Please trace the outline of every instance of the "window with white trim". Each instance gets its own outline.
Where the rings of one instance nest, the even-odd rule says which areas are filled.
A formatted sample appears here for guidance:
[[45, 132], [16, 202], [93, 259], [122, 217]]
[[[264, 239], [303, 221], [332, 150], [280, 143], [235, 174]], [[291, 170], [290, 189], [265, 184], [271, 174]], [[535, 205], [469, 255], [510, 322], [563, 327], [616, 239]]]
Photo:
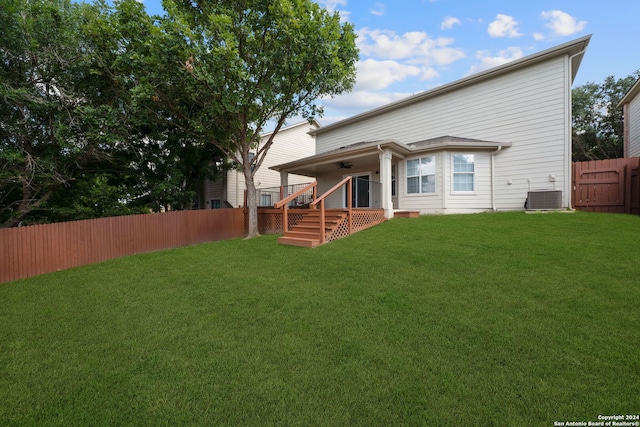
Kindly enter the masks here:
[[471, 154], [453, 154], [453, 192], [474, 192], [475, 161], [475, 155]]
[[410, 194], [431, 193], [435, 193], [435, 175], [436, 171], [435, 162], [435, 156], [431, 156], [415, 159], [407, 160], [407, 193]]

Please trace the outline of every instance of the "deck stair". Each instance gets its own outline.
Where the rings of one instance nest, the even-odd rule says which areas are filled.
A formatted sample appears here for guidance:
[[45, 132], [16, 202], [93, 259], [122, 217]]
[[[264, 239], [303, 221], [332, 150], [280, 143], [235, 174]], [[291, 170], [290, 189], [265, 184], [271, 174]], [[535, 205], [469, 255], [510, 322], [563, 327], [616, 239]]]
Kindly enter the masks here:
[[[312, 248], [321, 245], [321, 240], [320, 231], [321, 227], [320, 222], [320, 211], [316, 209], [311, 209], [304, 213], [302, 219], [298, 220], [295, 225], [292, 225], [289, 230], [284, 232], [283, 236], [278, 239], [278, 243], [282, 244], [306, 247]], [[347, 219], [349, 213], [342, 210], [327, 210], [325, 213], [325, 224], [324, 229], [325, 237], [325, 241], [331, 240], [330, 237]]]
[[[385, 220], [383, 209], [353, 209], [352, 204], [352, 189], [351, 184], [352, 176], [348, 176], [322, 195], [318, 197], [316, 191], [317, 181], [282, 199], [274, 205], [274, 209], [282, 209], [282, 220], [283, 236], [278, 239], [278, 243], [312, 248], [349, 235], [380, 223]], [[330, 195], [341, 188], [345, 186], [347, 206], [341, 209], [331, 209], [325, 207], [325, 199]], [[288, 204], [292, 202], [295, 198], [308, 191], [313, 191], [311, 201], [308, 209], [295, 209], [294, 219], [290, 220]]]

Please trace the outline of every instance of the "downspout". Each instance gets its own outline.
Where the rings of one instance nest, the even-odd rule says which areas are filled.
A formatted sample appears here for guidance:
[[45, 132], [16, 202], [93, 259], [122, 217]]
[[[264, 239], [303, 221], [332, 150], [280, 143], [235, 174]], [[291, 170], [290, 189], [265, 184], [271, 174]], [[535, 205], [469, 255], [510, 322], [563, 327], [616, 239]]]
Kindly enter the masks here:
[[492, 207], [492, 211], [495, 212], [497, 211], [496, 203], [495, 190], [495, 177], [494, 156], [499, 153], [502, 149], [502, 148], [501, 144], [497, 149], [491, 153], [491, 191]]

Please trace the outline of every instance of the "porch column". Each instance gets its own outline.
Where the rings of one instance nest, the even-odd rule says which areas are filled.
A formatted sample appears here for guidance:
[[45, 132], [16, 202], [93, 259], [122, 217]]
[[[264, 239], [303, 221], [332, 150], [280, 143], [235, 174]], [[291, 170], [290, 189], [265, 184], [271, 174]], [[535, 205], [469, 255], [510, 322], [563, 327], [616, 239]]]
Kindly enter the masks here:
[[[285, 193], [287, 192], [288, 186], [288, 172], [284, 171], [280, 171], [280, 176], [281, 186], [284, 190]], [[289, 195], [284, 193], [283, 197], [285, 197]]]
[[379, 156], [380, 162], [380, 174], [382, 203], [382, 207], [384, 210], [384, 214], [387, 219], [393, 218], [392, 185], [392, 155], [391, 151], [387, 149], [380, 152]]

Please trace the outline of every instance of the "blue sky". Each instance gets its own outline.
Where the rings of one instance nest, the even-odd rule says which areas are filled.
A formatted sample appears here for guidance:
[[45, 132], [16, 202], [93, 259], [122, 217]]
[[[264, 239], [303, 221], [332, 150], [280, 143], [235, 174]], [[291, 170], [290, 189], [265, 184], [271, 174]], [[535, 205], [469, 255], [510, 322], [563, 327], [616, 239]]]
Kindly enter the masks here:
[[[338, 11], [343, 20], [353, 24], [358, 35], [357, 41], [360, 53], [356, 86], [351, 93], [321, 101], [325, 106], [325, 116], [319, 120], [324, 125], [438, 86], [589, 34], [592, 38], [574, 84], [579, 85], [589, 82], [601, 83], [607, 76], [625, 77], [640, 68], [640, 0], [611, 0], [607, 2], [582, 0], [321, 0], [315, 0], [329, 11]], [[162, 13], [161, 0], [143, 0], [149, 14]]]

